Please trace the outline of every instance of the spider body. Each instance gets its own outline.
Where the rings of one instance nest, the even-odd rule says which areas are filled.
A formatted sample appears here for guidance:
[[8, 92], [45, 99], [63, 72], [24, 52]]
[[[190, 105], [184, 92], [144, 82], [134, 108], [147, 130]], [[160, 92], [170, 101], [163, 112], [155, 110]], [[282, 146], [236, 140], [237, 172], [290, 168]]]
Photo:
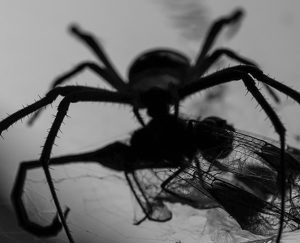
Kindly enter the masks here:
[[[96, 161], [105, 166], [114, 170], [125, 171], [126, 178], [132, 190], [148, 218], [158, 221], [165, 221], [170, 219], [171, 215], [160, 198], [161, 194], [157, 192], [151, 195], [138, 183], [145, 184], [134, 174], [143, 169], [151, 171], [156, 168], [164, 168], [172, 172], [163, 173], [170, 176], [159, 179], [162, 190], [171, 194], [174, 198], [163, 195], [166, 200], [184, 200], [194, 205], [201, 205], [199, 197], [202, 186], [210, 199], [207, 207], [221, 205], [243, 225], [247, 224], [247, 219], [265, 209], [267, 204], [252, 196], [247, 192], [226, 182], [222, 178], [216, 179], [217, 174], [223, 175], [231, 167], [218, 161], [223, 160], [228, 163], [237, 160], [229, 156], [233, 150], [232, 144], [237, 139], [233, 136], [234, 128], [219, 118], [210, 118], [201, 122], [191, 121], [187, 122], [179, 117], [179, 102], [193, 94], [218, 85], [234, 81], [242, 81], [247, 89], [266, 113], [279, 136], [280, 148], [271, 154], [278, 157], [277, 164], [267, 165], [278, 174], [276, 178], [276, 185], [282, 196], [276, 206], [276, 219], [279, 223], [277, 242], [279, 242], [286, 217], [291, 217], [285, 210], [285, 194], [286, 188], [285, 177], [291, 168], [284, 165], [286, 155], [285, 148], [285, 128], [275, 112], [256, 86], [255, 80], [262, 82], [276, 101], [278, 99], [269, 86], [287, 95], [300, 104], [300, 93], [267, 76], [251, 62], [227, 49], [220, 49], [210, 53], [211, 46], [220, 30], [225, 26], [239, 21], [242, 15], [242, 10], [237, 10], [232, 15], [222, 18], [214, 23], [207, 36], [202, 49], [193, 66], [186, 57], [174, 51], [166, 50], [152, 51], [142, 55], [134, 62], [129, 71], [129, 83], [124, 81], [113, 67], [101, 47], [92, 36], [85, 33], [73, 25], [71, 32], [87, 44], [101, 61], [101, 65], [90, 62], [84, 62], [78, 65], [72, 70], [59, 77], [53, 84], [51, 90], [40, 100], [18, 111], [0, 122], [0, 134], [15, 122], [34, 112], [34, 116], [29, 120], [30, 125], [38, 116], [42, 108], [52, 103], [60, 94], [63, 98], [58, 107], [58, 111], [47, 137], [39, 160], [21, 164], [12, 194], [12, 201], [17, 213], [21, 226], [33, 234], [48, 236], [56, 234], [60, 231], [61, 225], [57, 217], [50, 226], [42, 227], [43, 231], [36, 233], [41, 227], [37, 224], [29, 221], [22, 200], [23, 187], [26, 171], [36, 167], [42, 166], [61, 222], [70, 242], [73, 240], [65, 218], [69, 210], [63, 212], [56, 194], [49, 168], [49, 163], [59, 164], [82, 161]], [[106, 102], [126, 104], [132, 106], [134, 114], [143, 127], [133, 134], [130, 146], [119, 143], [112, 144], [101, 150], [76, 156], [66, 156], [62, 159], [54, 159], [50, 157], [52, 148], [61, 126], [70, 106], [78, 102]], [[117, 91], [110, 91], [92, 87], [78, 86], [57, 87], [86, 68], [92, 70], [110, 84]], [[239, 213], [232, 210], [221, 191], [230, 190], [235, 193], [243, 194], [245, 198], [252, 199], [257, 202], [256, 212], [249, 210], [248, 217], [240, 219]], [[206, 72], [216, 61], [223, 54], [243, 64], [221, 70], [209, 75], [203, 76]], [[247, 149], [258, 156], [258, 164], [269, 160], [270, 154], [256, 150], [251, 150], [251, 146], [247, 145]], [[141, 108], [146, 108], [151, 120], [147, 125], [139, 113]], [[195, 185], [203, 184], [198, 187], [185, 184], [182, 174], [193, 175], [191, 179]], [[212, 163], [214, 168], [219, 171], [215, 174], [203, 169], [204, 164], [209, 168]], [[179, 188], [186, 188], [194, 193], [188, 195], [182, 194]], [[246, 208], [251, 206], [244, 202], [238, 202]], [[171, 105], [175, 107], [174, 114], [170, 112]], [[175, 192], [171, 185], [178, 186]], [[124, 164], [119, 163], [120, 157]], [[192, 167], [192, 173], [187, 172]]]

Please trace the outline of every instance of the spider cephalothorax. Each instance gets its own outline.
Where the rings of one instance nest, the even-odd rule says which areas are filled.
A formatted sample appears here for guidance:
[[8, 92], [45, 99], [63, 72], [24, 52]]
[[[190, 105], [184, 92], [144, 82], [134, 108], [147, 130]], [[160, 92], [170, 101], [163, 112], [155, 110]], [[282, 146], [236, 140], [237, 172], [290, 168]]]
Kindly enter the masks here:
[[147, 112], [150, 117], [160, 117], [165, 114], [169, 114], [169, 105], [175, 105], [178, 111], [178, 97], [175, 90], [183, 84], [190, 70], [190, 64], [188, 59], [183, 55], [171, 50], [155, 50], [144, 53], [137, 58], [129, 69], [128, 79], [129, 81], [129, 85], [134, 93], [135, 92], [138, 99], [137, 104], [137, 109], [146, 108]]

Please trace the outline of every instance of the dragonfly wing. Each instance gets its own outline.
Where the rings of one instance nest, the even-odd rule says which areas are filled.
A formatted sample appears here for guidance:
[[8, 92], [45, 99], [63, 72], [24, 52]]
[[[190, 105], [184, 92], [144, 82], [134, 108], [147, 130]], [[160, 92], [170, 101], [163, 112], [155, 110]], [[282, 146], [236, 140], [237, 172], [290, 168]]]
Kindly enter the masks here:
[[161, 188], [162, 179], [155, 173], [157, 173], [155, 169], [142, 169], [140, 170], [136, 170], [133, 172], [126, 175], [127, 180], [135, 197], [147, 218], [154, 221], [163, 222], [170, 220], [172, 217], [172, 213], [164, 203], [162, 199], [158, 196], [164, 193]]

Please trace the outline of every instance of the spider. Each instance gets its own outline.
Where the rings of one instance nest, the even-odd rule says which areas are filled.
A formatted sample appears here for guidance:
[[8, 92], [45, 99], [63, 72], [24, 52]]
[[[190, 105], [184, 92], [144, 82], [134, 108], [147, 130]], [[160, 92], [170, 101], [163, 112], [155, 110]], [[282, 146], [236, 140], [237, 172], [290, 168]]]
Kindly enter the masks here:
[[[240, 21], [244, 14], [242, 10], [238, 9], [230, 16], [222, 18], [214, 23], [209, 31], [206, 39], [194, 65], [190, 66], [190, 60], [184, 55], [176, 51], [163, 49], [150, 51], [141, 54], [133, 63], [129, 69], [128, 78], [128, 82], [123, 81], [111, 63], [100, 44], [90, 35], [82, 31], [75, 25], [71, 26], [70, 32], [86, 44], [94, 52], [96, 56], [104, 66], [104, 68], [92, 62], [83, 62], [77, 65], [76, 67], [57, 78], [51, 86], [50, 90], [64, 83], [71, 78], [86, 69], [89, 69], [101, 77], [120, 93], [126, 93], [136, 96], [133, 105], [133, 111], [140, 124], [144, 126], [145, 124], [138, 110], [148, 106], [142, 103], [139, 96], [154, 87], [158, 87], [164, 89], [168, 89], [172, 97], [172, 104], [175, 105], [175, 115], [178, 115], [178, 111], [180, 99], [177, 93], [177, 89], [186, 85], [203, 76], [209, 69], [222, 56], [226, 56], [234, 60], [243, 64], [257, 66], [254, 62], [240, 56], [231, 50], [224, 48], [216, 50], [213, 53], [209, 54], [217, 36], [223, 27], [227, 25], [235, 24]], [[268, 85], [263, 84], [266, 89], [277, 103], [280, 102], [279, 98]], [[41, 110], [37, 110], [28, 122], [30, 126], [40, 114]]]
[[[74, 242], [65, 219], [70, 209], [66, 209], [63, 213], [58, 200], [48, 167], [52, 148], [58, 132], [70, 105], [77, 102], [108, 102], [125, 104], [133, 107], [133, 111], [138, 120], [143, 126], [145, 130], [141, 130], [141, 134], [149, 129], [156, 133], [163, 132], [162, 128], [166, 129], [172, 124], [177, 137], [185, 137], [184, 132], [190, 131], [182, 128], [185, 124], [179, 117], [179, 102], [193, 94], [214, 86], [234, 81], [243, 81], [244, 85], [257, 101], [270, 119], [280, 139], [280, 166], [277, 170], [280, 180], [280, 187], [283, 192], [285, 187], [285, 167], [283, 163], [285, 156], [285, 129], [275, 112], [255, 85], [255, 79], [263, 83], [270, 92], [274, 94], [268, 86], [277, 89], [300, 103], [300, 94], [292, 89], [267, 76], [251, 62], [239, 56], [229, 49], [221, 49], [209, 54], [212, 45], [219, 31], [225, 26], [239, 21], [243, 14], [242, 10], [237, 10], [232, 14], [215, 22], [209, 32], [195, 64], [191, 66], [188, 59], [183, 55], [171, 50], [160, 50], [152, 51], [142, 55], [134, 62], [129, 71], [129, 82], [125, 83], [116, 72], [99, 44], [95, 41], [93, 37], [83, 32], [76, 26], [71, 27], [71, 32], [84, 41], [93, 50], [105, 67], [101, 67], [91, 62], [81, 63], [71, 71], [63, 75], [54, 82], [53, 87], [45, 96], [38, 101], [20, 110], [0, 122], [0, 134], [15, 122], [32, 113], [36, 112], [29, 122], [31, 124], [40, 113], [40, 108], [52, 103], [60, 94], [63, 98], [59, 105], [57, 114], [45, 142], [39, 161], [44, 171], [60, 220], [56, 217], [51, 225], [43, 231], [39, 225], [29, 222], [25, 215], [25, 208], [16, 209], [18, 215], [23, 215], [23, 221], [19, 220], [21, 225], [31, 232], [37, 234], [37, 227], [41, 231], [40, 235], [52, 235], [57, 233], [62, 225], [70, 242]], [[177, 153], [170, 147], [154, 147], [162, 155], [152, 159], [149, 144], [153, 146], [153, 141], [143, 140], [148, 145], [139, 149], [150, 157], [144, 156], [145, 163], [141, 162], [137, 168], [149, 168], [157, 166], [158, 161], [166, 162], [161, 167], [177, 167], [184, 162], [183, 158], [187, 158], [192, 155], [191, 151], [179, 149], [183, 143], [170, 143], [178, 149]], [[109, 91], [98, 88], [79, 86], [56, 87], [83, 70], [85, 68], [89, 68], [105, 79], [117, 91]], [[204, 74], [221, 55], [225, 55], [242, 63], [243, 65], [227, 68], [206, 76]], [[284, 218], [284, 194], [282, 192], [280, 224], [278, 242], [281, 236]], [[141, 108], [146, 108], [151, 120], [150, 124], [146, 124], [139, 113]], [[15, 205], [21, 200], [22, 191], [12, 193], [12, 200]], [[118, 165], [110, 161], [108, 167], [119, 169]], [[175, 106], [173, 115], [170, 111], [170, 106]], [[27, 171], [31, 166], [22, 165]], [[143, 134], [141, 138], [150, 138]], [[170, 141], [163, 133], [162, 137]], [[147, 212], [149, 218], [154, 217]], [[173, 136], [169, 129], [168, 135]], [[133, 151], [140, 154], [138, 150]], [[276, 95], [273, 96], [276, 101]]]

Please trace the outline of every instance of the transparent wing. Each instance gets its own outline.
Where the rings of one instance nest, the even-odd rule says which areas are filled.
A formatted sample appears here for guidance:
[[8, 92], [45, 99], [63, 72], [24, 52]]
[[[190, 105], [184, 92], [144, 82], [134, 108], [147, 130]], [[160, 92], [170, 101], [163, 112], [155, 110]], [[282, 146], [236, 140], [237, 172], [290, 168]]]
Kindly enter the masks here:
[[164, 179], [158, 175], [154, 169], [147, 169], [143, 170], [137, 170], [132, 173], [126, 174], [126, 178], [133, 193], [144, 214], [141, 219], [141, 215], [136, 221], [135, 224], [139, 224], [147, 218], [154, 221], [163, 222], [170, 220], [172, 217], [172, 213], [164, 203], [160, 196], [164, 194], [162, 190], [161, 185]]
[[[209, 128], [208, 132], [211, 137], [205, 137], [207, 146], [204, 150], [198, 152], [194, 159], [193, 163], [175, 176], [165, 185], [165, 189], [169, 192], [179, 197], [196, 201], [197, 194], [193, 192], [197, 190], [216, 202], [232, 216], [239, 224], [241, 228], [259, 235], [272, 235], [277, 233], [280, 222], [280, 213], [281, 193], [279, 184], [280, 176], [286, 176], [287, 181], [286, 186], [285, 218], [283, 224], [286, 232], [298, 230], [300, 224], [299, 209], [299, 179], [300, 171], [299, 156], [300, 152], [293, 148], [287, 148], [284, 162], [287, 168], [286, 175], [281, 175], [279, 170], [281, 161], [280, 156], [280, 149], [272, 144], [257, 138], [248, 135], [233, 131], [224, 129], [215, 129]], [[210, 146], [208, 141], [215, 139], [221, 141], [218, 146]], [[199, 197], [200, 202], [203, 196]], [[195, 207], [196, 204], [190, 205]], [[184, 189], [184, 185], [188, 190]]]
[[213, 243], [241, 243], [239, 242], [248, 243], [276, 243], [276, 236], [272, 236], [268, 237], [255, 235], [248, 231], [242, 230], [239, 224], [225, 211], [219, 208], [215, 209], [208, 210], [206, 215], [207, 219], [206, 224], [203, 231], [203, 236], [208, 235]]
[[150, 169], [136, 170], [132, 173], [128, 173], [126, 176], [131, 189], [135, 197], [142, 209], [144, 215], [138, 217], [136, 224], [140, 223], [147, 218], [154, 221], [163, 222], [170, 220], [172, 217], [172, 213], [167, 206], [166, 203], [179, 203], [183, 205], [188, 205], [198, 209], [206, 209], [218, 207], [218, 203], [199, 191], [194, 187], [190, 185], [184, 180], [180, 180], [173, 184], [179, 190], [183, 193], [188, 193], [189, 197], [180, 195], [179, 193], [173, 193], [164, 189], [164, 185], [175, 176], [182, 171], [180, 168], [173, 169], [169, 168], [163, 168], [157, 169]]

